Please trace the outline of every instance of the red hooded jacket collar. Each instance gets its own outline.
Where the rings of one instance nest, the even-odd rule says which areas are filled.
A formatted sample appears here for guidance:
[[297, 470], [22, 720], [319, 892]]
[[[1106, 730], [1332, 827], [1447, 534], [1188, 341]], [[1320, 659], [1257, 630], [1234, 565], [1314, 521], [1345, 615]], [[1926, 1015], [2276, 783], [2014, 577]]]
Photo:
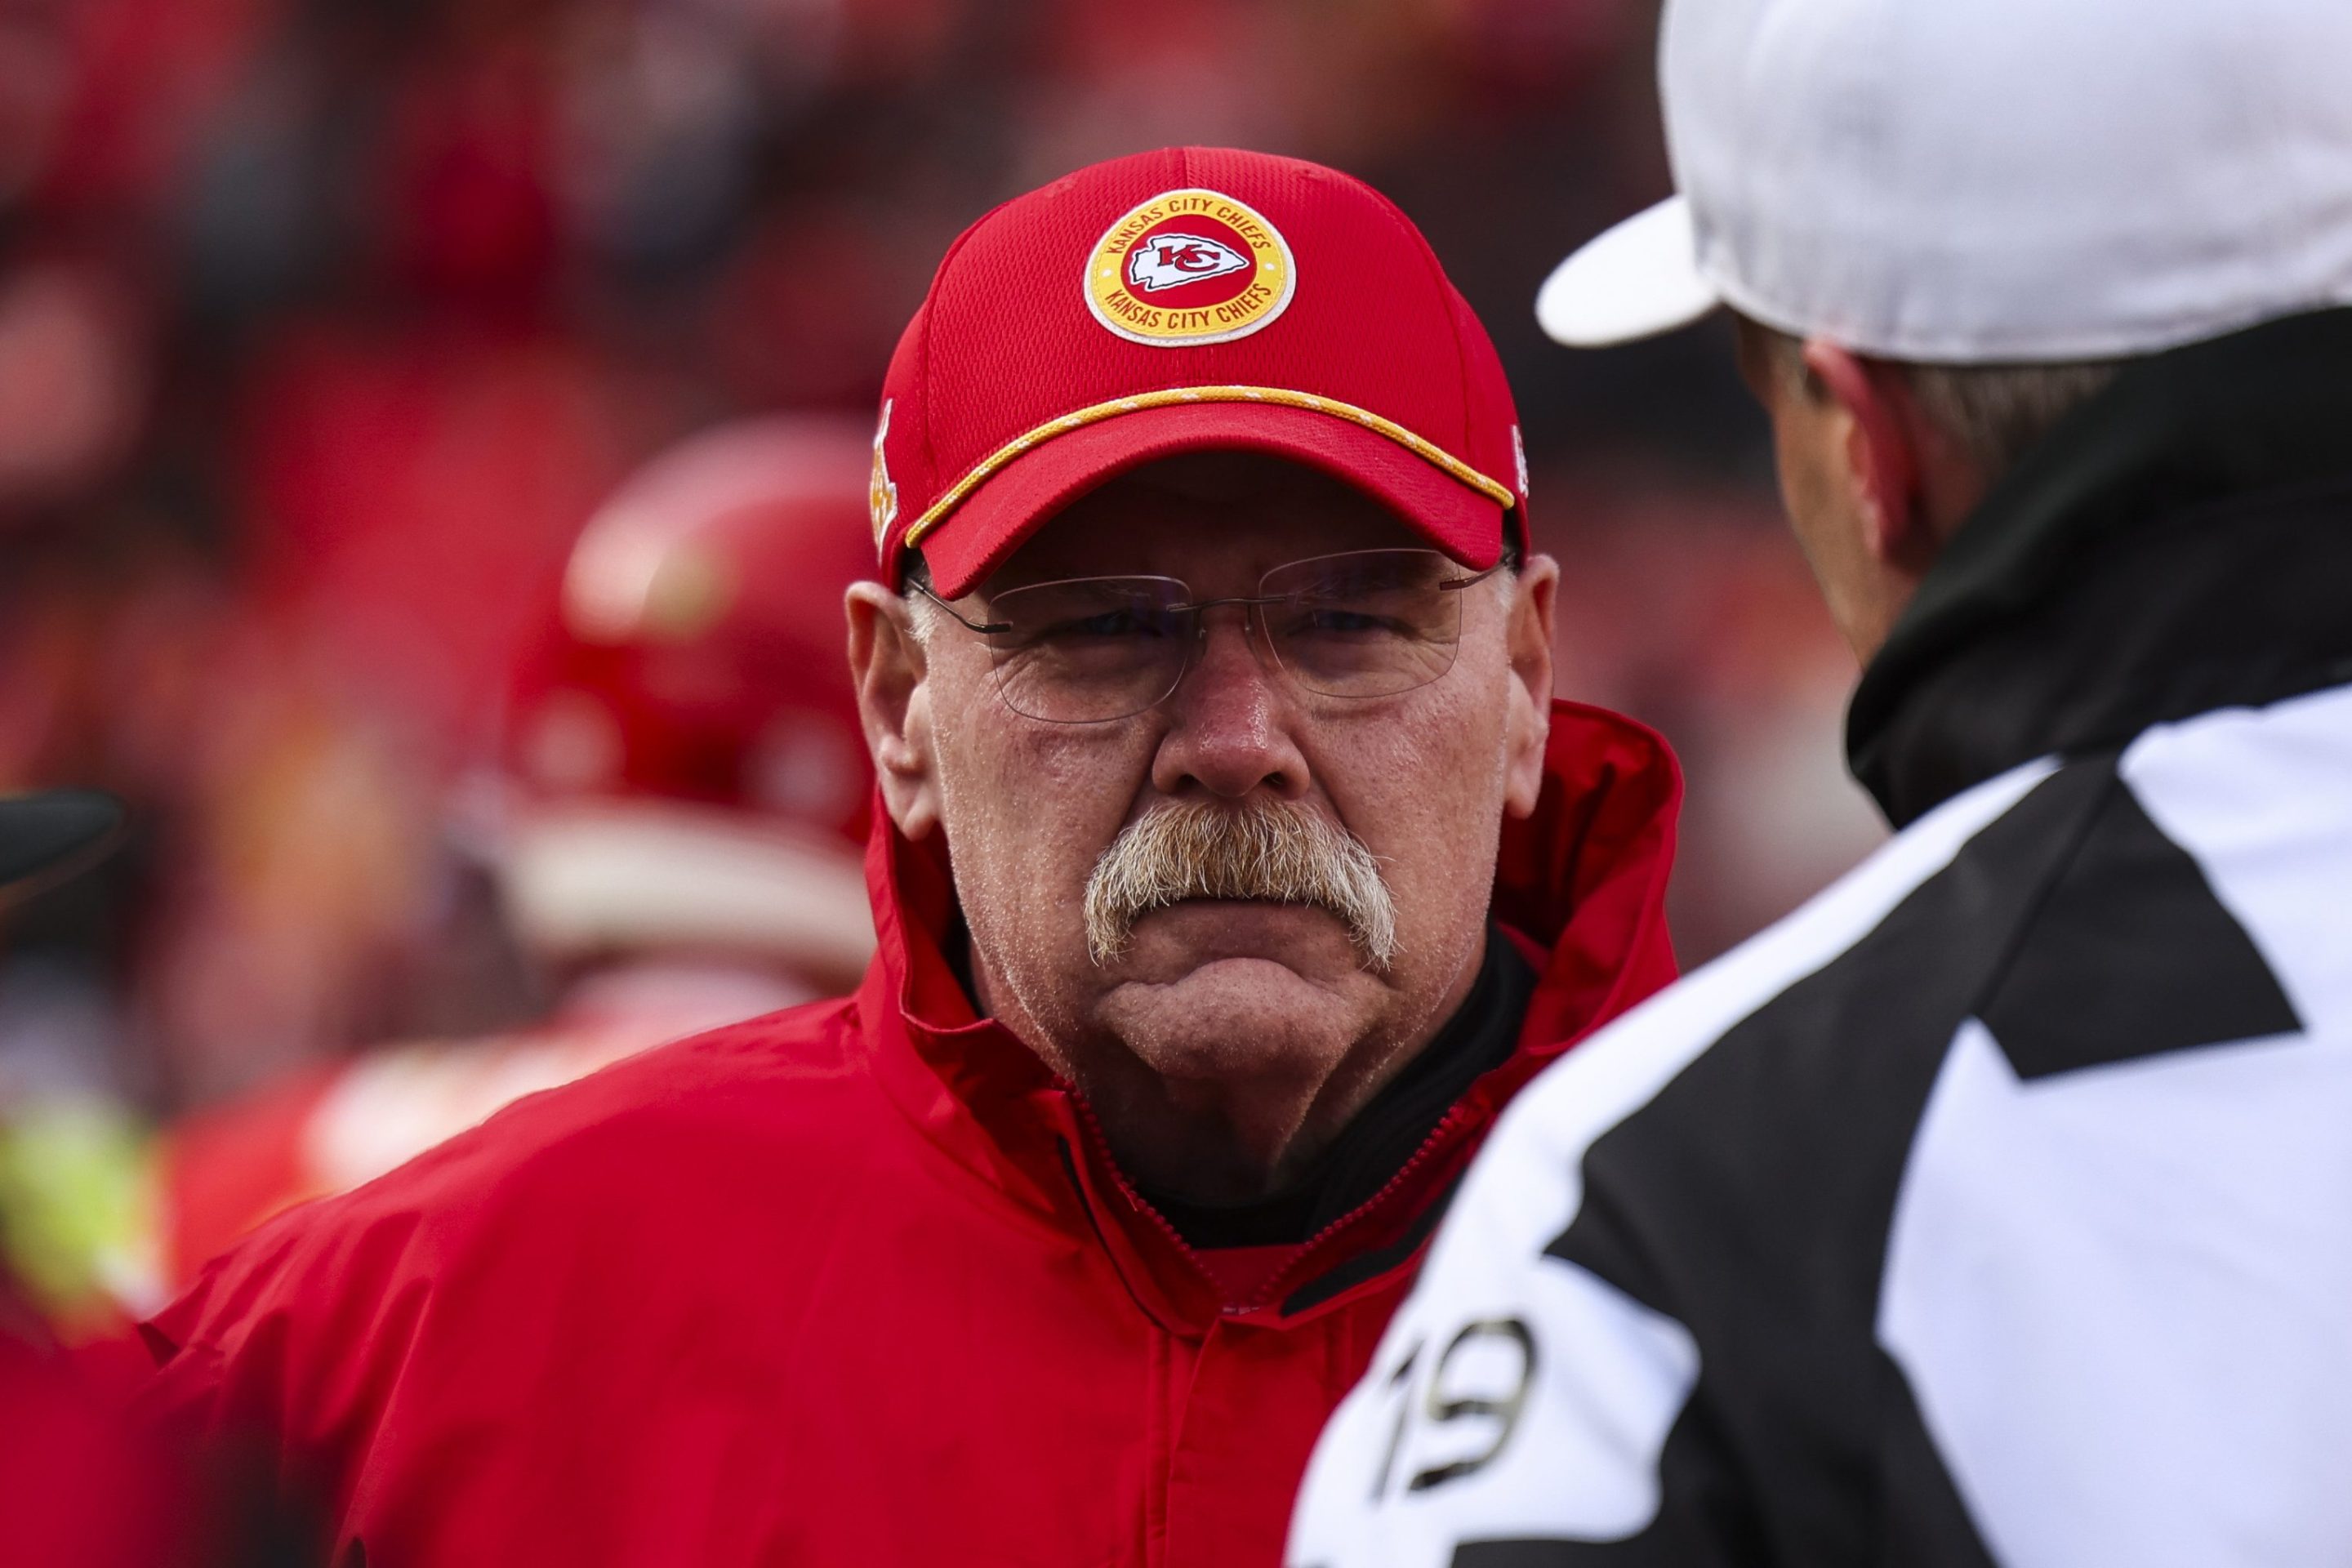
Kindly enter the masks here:
[[[1432, 1216], [1501, 1106], [1544, 1065], [1675, 977], [1663, 908], [1682, 792], [1680, 768], [1662, 736], [1622, 716], [1580, 704], [1555, 702], [1538, 810], [1504, 826], [1492, 910], [1540, 973], [1514, 1057], [1474, 1082], [1412, 1162], [1381, 1194], [1311, 1242], [1254, 1311], [1282, 1319], [1323, 1310], [1387, 1282], [1416, 1260]], [[877, 955], [858, 994], [860, 1017], [884, 1090], [932, 1143], [968, 1172], [1108, 1251], [1139, 1305], [1173, 1331], [1195, 1331], [1230, 1308], [1171, 1228], [1142, 1202], [1110, 1161], [1089, 1108], [1006, 1027], [976, 1015], [943, 951], [959, 923], [945, 849], [937, 835], [919, 845], [902, 837], [877, 804], [866, 866], [878, 937]], [[1300, 1281], [1346, 1275], [1346, 1288], [1318, 1294]]]

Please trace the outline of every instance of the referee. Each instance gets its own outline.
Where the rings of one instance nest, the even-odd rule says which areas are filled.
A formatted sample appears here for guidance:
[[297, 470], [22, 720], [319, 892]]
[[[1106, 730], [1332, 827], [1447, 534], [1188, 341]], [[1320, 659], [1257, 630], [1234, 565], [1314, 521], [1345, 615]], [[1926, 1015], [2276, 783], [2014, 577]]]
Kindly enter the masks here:
[[1554, 337], [1589, 346], [1671, 328], [1722, 305], [1738, 314], [1744, 372], [1772, 421], [1787, 509], [1835, 618], [1866, 664], [1848, 720], [1850, 762], [1900, 833], [1877, 856], [1793, 916], [1577, 1048], [1521, 1097], [1469, 1178], [1419, 1285], [1318, 1448], [1290, 1543], [1297, 1568], [1775, 1563], [2245, 1568], [2352, 1563], [2352, 6], [2336, 0], [1667, 0], [1660, 74], [1677, 197], [1598, 238], [1553, 275], [1538, 307]]

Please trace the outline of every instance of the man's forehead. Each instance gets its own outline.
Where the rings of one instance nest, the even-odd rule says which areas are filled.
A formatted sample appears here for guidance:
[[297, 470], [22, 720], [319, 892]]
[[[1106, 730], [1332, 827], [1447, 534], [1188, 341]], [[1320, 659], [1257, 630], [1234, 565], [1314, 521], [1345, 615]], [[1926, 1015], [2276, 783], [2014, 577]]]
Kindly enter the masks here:
[[1378, 500], [1306, 464], [1253, 452], [1213, 450], [1162, 459], [1110, 479], [1051, 518], [988, 582], [992, 588], [1076, 575], [1151, 574], [1188, 576], [1214, 571], [1253, 574], [1302, 557], [1357, 549], [1426, 547], [1426, 541]]

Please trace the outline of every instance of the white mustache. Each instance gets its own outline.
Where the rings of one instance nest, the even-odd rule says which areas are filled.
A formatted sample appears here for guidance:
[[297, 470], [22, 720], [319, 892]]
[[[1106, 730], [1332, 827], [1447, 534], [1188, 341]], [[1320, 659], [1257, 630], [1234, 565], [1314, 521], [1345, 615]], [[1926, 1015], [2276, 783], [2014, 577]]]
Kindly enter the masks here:
[[1084, 895], [1084, 918], [1090, 952], [1099, 965], [1124, 952], [1134, 921], [1146, 912], [1191, 899], [1255, 900], [1323, 907], [1345, 921], [1369, 967], [1385, 973], [1397, 953], [1394, 903], [1374, 855], [1349, 833], [1306, 806], [1288, 802], [1264, 802], [1245, 808], [1188, 803], [1158, 807], [1125, 828], [1099, 858]]

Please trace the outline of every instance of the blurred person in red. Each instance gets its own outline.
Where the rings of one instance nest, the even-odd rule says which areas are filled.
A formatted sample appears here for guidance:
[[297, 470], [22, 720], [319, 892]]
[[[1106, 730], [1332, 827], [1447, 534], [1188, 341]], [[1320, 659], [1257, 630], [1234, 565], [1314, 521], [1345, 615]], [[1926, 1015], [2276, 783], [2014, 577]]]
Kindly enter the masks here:
[[1252, 153], [1179, 148], [1096, 165], [996, 209], [951, 247], [887, 376], [868, 489], [879, 576], [849, 594], [850, 659], [880, 795], [866, 868], [880, 945], [857, 994], [676, 1043], [510, 1109], [381, 1181], [263, 1226], [149, 1326], [160, 1410], [205, 1430], [259, 1423], [285, 1471], [322, 1480], [334, 1562], [1273, 1563], [1307, 1447], [1407, 1288], [1465, 1163], [1522, 1083], [1673, 974], [1662, 911], [1681, 781], [1664, 742], [1626, 719], [1551, 699], [1556, 562], [1530, 552], [1513, 402], [1489, 340], [1409, 220], [1368, 186], [1322, 167]]
[[501, 904], [527, 956], [547, 971], [560, 999], [539, 1025], [488, 1038], [415, 1041], [376, 1049], [188, 1119], [166, 1133], [159, 1163], [166, 1275], [177, 1284], [251, 1227], [296, 1202], [359, 1186], [526, 1094], [569, 1081], [652, 1044], [849, 990], [874, 946], [859, 864], [872, 785], [838, 630], [839, 596], [867, 566], [863, 496], [871, 447], [856, 427], [814, 417], [748, 418], [688, 439], [627, 481], [585, 527], [513, 680], [494, 820], [483, 826]]

